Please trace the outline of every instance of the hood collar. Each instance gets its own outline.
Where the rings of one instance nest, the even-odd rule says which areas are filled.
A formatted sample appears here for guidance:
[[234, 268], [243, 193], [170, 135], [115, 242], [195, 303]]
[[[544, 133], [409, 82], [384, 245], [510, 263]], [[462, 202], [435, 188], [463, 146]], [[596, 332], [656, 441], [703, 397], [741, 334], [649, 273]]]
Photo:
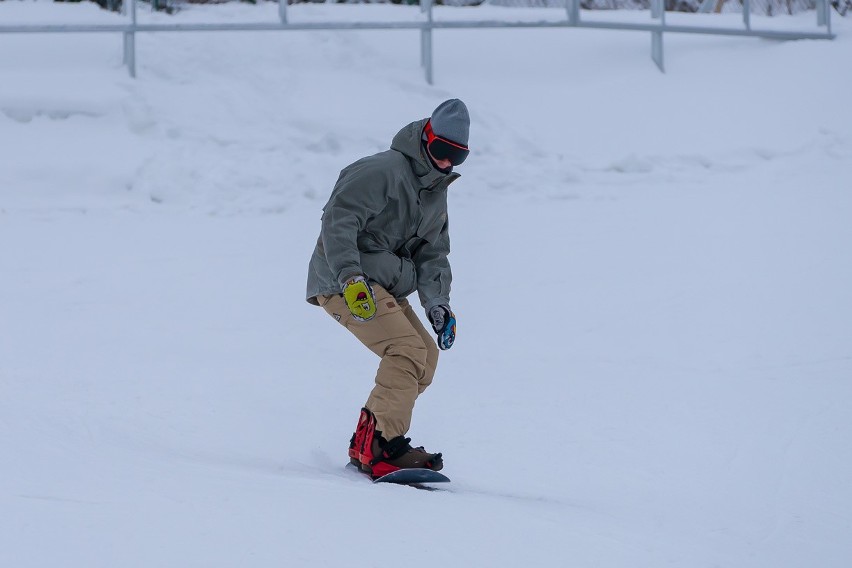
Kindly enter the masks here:
[[422, 119], [411, 123], [401, 129], [394, 137], [390, 148], [400, 152], [409, 159], [414, 173], [420, 180], [422, 187], [427, 188], [432, 187], [445, 178], [450, 177], [454, 180], [460, 175], [453, 172], [445, 173], [435, 167], [429, 158], [424, 147], [421, 142], [423, 130], [429, 119]]

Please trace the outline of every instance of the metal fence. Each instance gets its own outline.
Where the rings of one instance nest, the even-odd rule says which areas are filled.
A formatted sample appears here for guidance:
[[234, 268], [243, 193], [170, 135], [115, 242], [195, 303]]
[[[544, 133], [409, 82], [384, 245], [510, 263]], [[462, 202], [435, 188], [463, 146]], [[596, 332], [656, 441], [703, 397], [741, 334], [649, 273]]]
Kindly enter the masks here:
[[[438, 20], [434, 19], [433, 0], [421, 0], [421, 17], [416, 21], [386, 22], [289, 22], [287, 1], [278, 1], [278, 21], [255, 23], [202, 24], [174, 23], [139, 23], [137, 16], [137, 0], [127, 0], [122, 9], [127, 16], [124, 24], [104, 24], [0, 25], [0, 33], [87, 33], [98, 32], [123, 34], [124, 61], [131, 77], [136, 77], [136, 34], [151, 32], [238, 31], [379, 30], [414, 30], [420, 32], [421, 62], [427, 83], [433, 84], [433, 30], [440, 29], [582, 28], [649, 32], [651, 36], [651, 58], [664, 73], [664, 58], [663, 39], [665, 33], [703, 34], [726, 36], [744, 36], [779, 40], [832, 39], [830, 0], [730, 0], [741, 5], [742, 23], [741, 28], [671, 24], [666, 23], [666, 11], [668, 4], [679, 0], [629, 0], [637, 2], [647, 2], [650, 7], [650, 20], [646, 23], [634, 21], [589, 20], [582, 17], [581, 7], [588, 2], [603, 2], [615, 0], [539, 0], [543, 2], [560, 2], [565, 14], [560, 19], [525, 21], [471, 19], [457, 20]], [[816, 29], [799, 31], [759, 29], [752, 26], [753, 5], [766, 5], [771, 2], [784, 6], [792, 2], [814, 2], [816, 10]], [[708, 12], [724, 9], [724, 0], [701, 0], [696, 11]]]
[[[744, 5], [743, 0], [665, 0], [665, 10], [674, 12], [707, 13], [742, 12]], [[783, 14], [791, 15], [816, 9], [818, 0], [752, 0], [750, 6], [751, 14], [771, 16]], [[580, 0], [580, 6], [586, 10], [612, 10], [635, 9], [650, 9], [651, 0]], [[554, 7], [564, 7], [567, 0], [488, 0], [488, 4], [493, 5], [516, 7], [523, 6]], [[477, 2], [481, 0], [441, 0], [446, 3], [457, 2]], [[186, 0], [168, 0], [174, 2]], [[162, 2], [167, 0], [152, 0]]]

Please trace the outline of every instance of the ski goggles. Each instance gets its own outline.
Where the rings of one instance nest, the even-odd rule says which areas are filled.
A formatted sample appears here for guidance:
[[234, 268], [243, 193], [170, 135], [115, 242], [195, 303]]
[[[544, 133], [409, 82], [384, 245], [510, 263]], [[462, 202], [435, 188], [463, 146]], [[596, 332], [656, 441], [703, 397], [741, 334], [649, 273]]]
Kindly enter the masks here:
[[426, 141], [428, 150], [436, 160], [449, 160], [453, 166], [457, 166], [463, 163], [470, 153], [468, 147], [439, 136], [434, 133], [431, 126], [431, 122], [427, 122], [424, 129], [427, 139]]

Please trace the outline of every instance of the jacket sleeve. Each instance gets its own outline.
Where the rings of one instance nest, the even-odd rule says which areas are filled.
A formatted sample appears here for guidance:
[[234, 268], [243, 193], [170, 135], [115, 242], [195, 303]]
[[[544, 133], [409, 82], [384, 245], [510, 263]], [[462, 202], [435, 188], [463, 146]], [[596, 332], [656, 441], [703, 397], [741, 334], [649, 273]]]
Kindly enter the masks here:
[[348, 278], [354, 275], [363, 273], [360, 263], [360, 255], [357, 243], [359, 233], [364, 229], [369, 219], [384, 209], [388, 200], [388, 182], [385, 172], [366, 163], [357, 162], [343, 170], [330, 199], [324, 209], [322, 220], [321, 239], [327, 262], [336, 280], [342, 287]]
[[445, 221], [438, 237], [434, 242], [426, 242], [417, 250], [413, 257], [417, 273], [418, 292], [421, 304], [427, 312], [433, 307], [444, 304], [449, 305], [452, 274], [448, 256], [450, 249], [450, 241], [448, 227], [448, 221]]

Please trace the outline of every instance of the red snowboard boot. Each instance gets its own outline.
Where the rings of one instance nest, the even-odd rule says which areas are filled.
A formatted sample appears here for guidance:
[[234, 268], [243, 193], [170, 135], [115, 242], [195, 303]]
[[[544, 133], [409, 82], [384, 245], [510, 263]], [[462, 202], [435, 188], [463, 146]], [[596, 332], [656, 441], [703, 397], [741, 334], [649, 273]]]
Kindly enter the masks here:
[[349, 452], [350, 462], [354, 465], [360, 467], [361, 463], [366, 433], [371, 421], [375, 424], [375, 418], [368, 409], [362, 408], [359, 418], [358, 423], [350, 441]]
[[357, 428], [350, 442], [350, 460], [354, 465], [356, 453], [361, 470], [375, 479], [387, 474], [401, 469], [424, 468], [438, 471], [443, 468], [442, 455], [426, 452], [423, 447], [411, 448], [409, 438], [398, 436], [389, 441], [382, 436], [380, 431], [376, 431], [376, 423], [375, 416], [365, 407], [361, 412]]

